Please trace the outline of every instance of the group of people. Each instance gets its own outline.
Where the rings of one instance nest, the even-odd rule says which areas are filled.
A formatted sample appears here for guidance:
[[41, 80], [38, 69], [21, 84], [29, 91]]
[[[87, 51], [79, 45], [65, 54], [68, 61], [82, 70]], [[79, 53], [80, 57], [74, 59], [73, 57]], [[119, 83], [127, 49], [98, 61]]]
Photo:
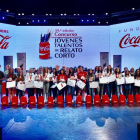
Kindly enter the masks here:
[[[63, 66], [60, 70], [60, 66], [58, 65], [57, 64], [55, 68], [47, 67], [40, 67], [36, 70], [35, 68], [31, 68], [27, 71], [25, 76], [23, 75], [23, 71], [18, 67], [15, 74], [13, 67], [12, 69], [9, 64], [6, 67], [7, 70], [3, 73], [4, 72], [0, 71], [0, 89], [1, 99], [2, 97], [2, 82], [4, 79], [8, 82], [9, 80], [18, 82], [23, 83], [26, 81], [30, 82], [31, 81], [43, 81], [43, 88], [36, 88], [36, 98], [37, 100], [40, 95], [44, 96], [44, 99], [46, 103], [49, 96], [53, 96], [54, 101], [54, 103], [57, 96], [58, 95], [62, 95], [64, 100], [67, 94], [68, 95], [72, 95], [72, 99], [74, 98], [73, 97], [78, 95], [82, 95], [83, 102], [85, 99], [85, 93], [92, 96], [92, 100], [93, 102], [94, 94], [98, 94], [102, 100], [102, 94], [107, 94], [110, 100], [112, 95], [115, 94], [119, 97], [120, 94], [124, 94], [127, 101], [128, 94], [132, 94], [135, 96], [137, 93], [140, 94], [140, 88], [139, 86], [135, 86], [134, 83], [128, 84], [117, 85], [116, 81], [111, 82], [104, 84], [100, 84], [99, 82], [99, 87], [98, 87], [94, 89], [89, 86], [91, 82], [95, 81], [99, 81], [99, 78], [106, 77], [108, 77], [114, 74], [117, 80], [117, 78], [121, 79], [121, 77], [128, 77], [133, 76], [135, 79], [140, 80], [140, 69], [136, 69], [135, 72], [133, 67], [129, 71], [127, 67], [125, 67], [123, 72], [120, 71], [120, 68], [116, 67], [117, 68], [112, 68], [111, 65], [106, 66], [108, 67], [103, 68], [100, 66], [96, 66], [94, 70], [92, 69], [85, 69], [84, 70], [82, 66], [74, 67], [75, 68], [69, 67], [71, 68]], [[50, 88], [55, 84], [60, 82], [67, 83], [68, 77], [70, 80], [74, 80], [78, 81], [80, 80], [86, 84], [86, 86], [82, 89], [77, 86], [72, 86], [68, 85], [63, 88], [59, 91], [56, 85], [55, 88]], [[11, 103], [12, 97], [13, 96], [15, 96], [15, 87], [11, 88], [6, 89], [6, 96], [10, 96], [9, 97]], [[27, 89], [28, 93], [28, 100], [30, 96], [34, 96], [34, 88], [29, 88]], [[20, 97], [24, 95], [24, 91], [17, 89], [16, 90], [16, 96]]]

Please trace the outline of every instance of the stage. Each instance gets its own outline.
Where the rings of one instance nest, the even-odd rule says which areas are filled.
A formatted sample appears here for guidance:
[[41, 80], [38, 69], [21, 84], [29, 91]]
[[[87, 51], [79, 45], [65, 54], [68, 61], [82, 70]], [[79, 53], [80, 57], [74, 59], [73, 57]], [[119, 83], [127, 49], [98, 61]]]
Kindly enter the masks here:
[[137, 140], [137, 125], [140, 121], [140, 107], [135, 106], [131, 107], [127, 105], [125, 106], [119, 106], [115, 107], [111, 106], [103, 106], [99, 107], [91, 106], [93, 107], [88, 107], [84, 105], [80, 107], [76, 107], [76, 105], [69, 107], [64, 104], [64, 107], [62, 108], [55, 106], [55, 105], [51, 108], [45, 105], [45, 108], [39, 109], [36, 107], [31, 109], [27, 107], [25, 108], [20, 107], [16, 108], [8, 107], [2, 108], [1, 106], [0, 115], [2, 117], [0, 121], [3, 129], [2, 132], [3, 137], [1, 138], [4, 140], [9, 140], [13, 139], [18, 140], [30, 140], [37, 139], [56, 140], [54, 139], [60, 140], [64, 139], [78, 140], [119, 140], [123, 139], [130, 140]]

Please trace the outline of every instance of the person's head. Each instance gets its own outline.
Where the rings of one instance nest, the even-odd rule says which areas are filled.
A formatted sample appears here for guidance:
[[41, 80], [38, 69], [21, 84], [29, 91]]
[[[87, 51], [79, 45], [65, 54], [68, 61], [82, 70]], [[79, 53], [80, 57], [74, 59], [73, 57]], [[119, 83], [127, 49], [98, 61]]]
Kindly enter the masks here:
[[48, 68], [46, 66], [44, 69], [44, 73], [48, 73]]
[[102, 74], [102, 67], [100, 65], [98, 68], [98, 73], [101, 72]]
[[10, 65], [6, 65], [6, 68], [9, 72], [10, 66]]
[[79, 71], [82, 72], [83, 71], [83, 67], [81, 66], [79, 66]]
[[12, 74], [13, 76], [14, 72], [13, 68], [9, 68], [9, 74], [11, 75]]
[[70, 73], [74, 73], [74, 69], [71, 67], [69, 70]]
[[29, 73], [32, 73], [33, 71], [31, 67], [29, 70]]
[[113, 72], [112, 71], [111, 65], [108, 65], [107, 68], [107, 73], [109, 72]]
[[95, 67], [95, 72], [98, 71], [98, 66]]
[[51, 68], [48, 68], [48, 72], [51, 73], [52, 72]]
[[43, 70], [42, 66], [39, 67], [40, 72], [44, 71]]
[[89, 75], [92, 75], [93, 74], [93, 70], [91, 69], [89, 69], [88, 72]]
[[37, 69], [37, 74], [40, 74], [40, 69]]
[[129, 70], [126, 70], [125, 72], [125, 76], [129, 76]]
[[79, 73], [80, 69], [79, 71], [79, 68], [76, 68], [76, 72]]
[[23, 71], [21, 69], [19, 72], [19, 75], [23, 77]]
[[17, 69], [17, 73], [19, 73], [21, 69], [19, 66]]
[[64, 74], [65, 70], [64, 72], [64, 69], [61, 69], [60, 72], [60, 74]]
[[58, 75], [57, 72], [56, 68], [53, 68], [53, 75], [54, 73], [56, 77]]
[[56, 65], [56, 70], [58, 71], [60, 67], [59, 65]]
[[140, 74], [140, 70], [138, 69], [136, 69], [135, 74], [137, 76], [139, 76]]
[[126, 67], [124, 67], [124, 72], [127, 70], [129, 69]]
[[130, 71], [132, 73], [134, 73], [134, 68], [131, 68]]
[[33, 74], [36, 70], [34, 67], [32, 70]]
[[69, 73], [69, 67], [67, 67], [66, 70], [67, 73]]
[[65, 66], [61, 66], [63, 67], [61, 68], [65, 70], [67, 68]]
[[116, 74], [120, 74], [120, 68], [117, 67], [115, 70], [117, 70], [115, 72]]

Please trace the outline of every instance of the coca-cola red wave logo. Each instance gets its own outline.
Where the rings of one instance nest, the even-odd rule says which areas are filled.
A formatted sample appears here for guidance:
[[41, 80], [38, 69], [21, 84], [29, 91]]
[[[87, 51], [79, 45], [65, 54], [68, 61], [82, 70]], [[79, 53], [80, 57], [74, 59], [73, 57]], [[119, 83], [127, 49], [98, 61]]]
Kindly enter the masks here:
[[135, 36], [131, 37], [130, 34], [127, 34], [123, 36], [119, 43], [119, 47], [123, 49], [123, 48], [132, 47], [140, 47], [140, 36], [135, 37], [137, 36]]
[[9, 35], [6, 36], [0, 35], [0, 49], [7, 49], [9, 46], [9, 42], [6, 41], [12, 37], [7, 36]]

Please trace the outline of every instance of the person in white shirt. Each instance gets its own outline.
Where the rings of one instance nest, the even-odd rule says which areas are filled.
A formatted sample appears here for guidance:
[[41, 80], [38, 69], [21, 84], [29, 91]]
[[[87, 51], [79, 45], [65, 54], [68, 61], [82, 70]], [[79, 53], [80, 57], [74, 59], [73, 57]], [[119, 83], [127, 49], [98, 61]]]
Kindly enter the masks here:
[[44, 79], [43, 88], [43, 96], [45, 101], [45, 93], [46, 95], [46, 103], [48, 99], [49, 85], [50, 80], [51, 82], [51, 74], [49, 72], [47, 67], [45, 67], [43, 71], [43, 81]]
[[[30, 82], [35, 80], [35, 77], [33, 72], [32, 74], [32, 69], [30, 68], [28, 73], [26, 74], [25, 81]], [[34, 88], [28, 88], [28, 98], [29, 100], [30, 96], [34, 96]]]

